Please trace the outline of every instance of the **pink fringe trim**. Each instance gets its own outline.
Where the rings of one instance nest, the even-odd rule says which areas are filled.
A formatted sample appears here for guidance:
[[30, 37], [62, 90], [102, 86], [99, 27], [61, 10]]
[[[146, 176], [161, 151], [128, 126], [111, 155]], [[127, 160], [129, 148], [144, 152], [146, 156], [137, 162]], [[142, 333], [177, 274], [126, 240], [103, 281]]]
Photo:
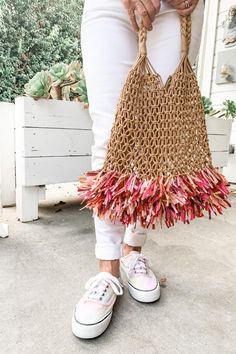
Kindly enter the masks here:
[[84, 175], [79, 178], [79, 183], [77, 188], [79, 198], [86, 202], [85, 208], [93, 209], [93, 215], [98, 215], [101, 219], [108, 216], [113, 224], [118, 220], [126, 225], [135, 223], [139, 219], [143, 227], [147, 228], [151, 225], [154, 230], [155, 225], [158, 221], [162, 229], [163, 219], [167, 227], [171, 227], [179, 220], [184, 223], [188, 223], [196, 217], [200, 217], [204, 216], [203, 211], [207, 211], [210, 219], [212, 213], [216, 214], [222, 214], [222, 208], [232, 207], [227, 197], [230, 192], [228, 188], [229, 183], [222, 174], [212, 167], [209, 167], [196, 173], [192, 176], [186, 175], [169, 176], [167, 177], [159, 176], [157, 179], [141, 180], [133, 173], [129, 175], [122, 175], [115, 171], [105, 172], [101, 169], [94, 171], [89, 171]]

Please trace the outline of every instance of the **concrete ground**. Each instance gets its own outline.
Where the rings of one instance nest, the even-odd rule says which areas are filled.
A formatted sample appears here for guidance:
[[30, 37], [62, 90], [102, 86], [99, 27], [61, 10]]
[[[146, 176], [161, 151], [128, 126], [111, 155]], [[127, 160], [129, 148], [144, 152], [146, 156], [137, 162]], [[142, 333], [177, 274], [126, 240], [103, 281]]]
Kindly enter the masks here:
[[[55, 194], [55, 186], [48, 190], [49, 199], [40, 202], [39, 213], [39, 220], [27, 223], [22, 223], [16, 220], [15, 207], [4, 208], [3, 221], [9, 223], [10, 237], [6, 239], [0, 239], [0, 354], [41, 354], [114, 353], [137, 354], [142, 353], [175, 354], [236, 354], [236, 197], [232, 198], [233, 207], [224, 212], [224, 216], [215, 217], [210, 221], [206, 218], [196, 220], [190, 225], [180, 224], [173, 228], [153, 231], [149, 232], [144, 252], [149, 257], [151, 266], [158, 275], [167, 277], [167, 286], [162, 288], [162, 295], [159, 301], [153, 304], [141, 304], [130, 298], [126, 288], [124, 296], [118, 298], [111, 324], [106, 332], [95, 340], [79, 340], [71, 334], [71, 317], [74, 306], [83, 293], [86, 280], [97, 272], [97, 262], [94, 256], [94, 228], [91, 211], [85, 209], [79, 211], [80, 206], [73, 193]], [[66, 201], [64, 205], [54, 206], [61, 200]]]

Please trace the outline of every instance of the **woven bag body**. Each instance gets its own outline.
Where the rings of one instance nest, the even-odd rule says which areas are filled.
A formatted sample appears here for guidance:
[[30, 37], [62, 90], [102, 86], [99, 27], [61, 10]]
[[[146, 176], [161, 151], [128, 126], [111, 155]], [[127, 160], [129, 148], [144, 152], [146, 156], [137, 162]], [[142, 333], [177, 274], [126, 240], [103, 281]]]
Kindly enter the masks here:
[[146, 46], [147, 34], [146, 28], [142, 24], [139, 31], [139, 52], [135, 63], [129, 72], [120, 96], [117, 107], [116, 116], [112, 127], [103, 168], [96, 171], [89, 171], [79, 178], [78, 191], [79, 197], [86, 201], [85, 207], [92, 209], [100, 218], [109, 217], [112, 222], [118, 220], [126, 225], [135, 223], [139, 219], [143, 227], [148, 228], [150, 224], [154, 230], [158, 220], [161, 226], [163, 219], [168, 227], [172, 226], [179, 220], [187, 224], [196, 217], [202, 217], [207, 210], [210, 219], [212, 211], [215, 215], [222, 212], [222, 208], [230, 207], [230, 203], [227, 198], [229, 194], [229, 183], [217, 168], [213, 168], [207, 133], [204, 111], [201, 99], [201, 95], [196, 78], [188, 58], [188, 53], [191, 34], [191, 16], [181, 16], [181, 59], [174, 73], [170, 75], [164, 85], [159, 74], [155, 72], [147, 56], [147, 50]]

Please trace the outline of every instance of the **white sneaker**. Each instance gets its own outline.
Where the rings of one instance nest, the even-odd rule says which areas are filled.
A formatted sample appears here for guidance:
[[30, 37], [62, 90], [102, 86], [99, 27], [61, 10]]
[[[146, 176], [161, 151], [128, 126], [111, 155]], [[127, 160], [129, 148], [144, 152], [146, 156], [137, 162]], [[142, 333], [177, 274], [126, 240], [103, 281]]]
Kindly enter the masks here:
[[155, 275], [148, 265], [146, 257], [142, 254], [136, 251], [131, 251], [128, 255], [121, 257], [120, 262], [120, 268], [122, 276], [128, 281], [128, 289], [131, 296], [138, 301], [147, 303], [155, 301], [159, 299], [160, 295], [160, 285]]
[[112, 317], [113, 307], [117, 297], [117, 295], [122, 295], [123, 293], [122, 285], [118, 278], [107, 272], [101, 272], [89, 279], [84, 287], [87, 290], [76, 306], [72, 318], [72, 331], [74, 335], [80, 338], [95, 338], [104, 332], [108, 326]]

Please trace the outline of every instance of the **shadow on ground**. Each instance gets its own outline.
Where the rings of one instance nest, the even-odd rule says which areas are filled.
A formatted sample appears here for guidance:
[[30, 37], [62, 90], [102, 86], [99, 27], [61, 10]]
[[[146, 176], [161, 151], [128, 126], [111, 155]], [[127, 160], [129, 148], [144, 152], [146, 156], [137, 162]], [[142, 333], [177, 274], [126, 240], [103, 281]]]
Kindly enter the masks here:
[[113, 318], [110, 326], [106, 332], [96, 340], [79, 340], [71, 334], [71, 316], [75, 304], [83, 293], [86, 280], [97, 272], [97, 263], [94, 257], [94, 228], [91, 210], [81, 210], [77, 200], [69, 198], [65, 204], [53, 205], [59, 203], [58, 199], [40, 202], [38, 221], [23, 223], [16, 220], [15, 207], [4, 208], [4, 222], [9, 222], [10, 238], [0, 240], [0, 294], [1, 298], [0, 311], [1, 324], [0, 331], [0, 352], [4, 354], [38, 354], [117, 353], [200, 354], [236, 354], [236, 270], [236, 199], [232, 199], [233, 207], [225, 212], [223, 216], [214, 217], [210, 222], [207, 218], [195, 221], [190, 225], [178, 224], [175, 228], [149, 231], [144, 253], [149, 257], [151, 266], [159, 276], [167, 276], [167, 286], [162, 289], [161, 299], [155, 304], [145, 305], [132, 300], [126, 290], [124, 296], [117, 301]]

